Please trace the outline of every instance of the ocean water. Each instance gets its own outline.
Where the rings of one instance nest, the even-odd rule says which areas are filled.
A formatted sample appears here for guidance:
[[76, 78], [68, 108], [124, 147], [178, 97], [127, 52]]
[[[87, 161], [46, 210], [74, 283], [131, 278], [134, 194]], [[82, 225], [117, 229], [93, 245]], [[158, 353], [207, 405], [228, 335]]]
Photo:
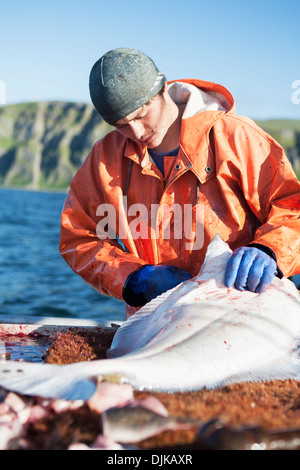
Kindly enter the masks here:
[[60, 226], [60, 216], [66, 194], [45, 192], [26, 191], [1, 188], [0, 196], [0, 315], [13, 315], [24, 316], [78, 318], [98, 321], [109, 320], [125, 320], [125, 304], [121, 301], [102, 295], [90, 286], [79, 276], [73, 272], [60, 255], [58, 251]]

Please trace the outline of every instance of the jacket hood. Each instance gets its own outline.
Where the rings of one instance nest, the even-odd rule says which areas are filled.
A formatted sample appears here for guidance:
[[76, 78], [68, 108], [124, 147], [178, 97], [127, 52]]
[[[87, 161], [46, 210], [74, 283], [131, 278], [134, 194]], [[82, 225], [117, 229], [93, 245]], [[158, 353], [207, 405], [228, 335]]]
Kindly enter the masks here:
[[229, 91], [224, 87], [215, 83], [193, 79], [184, 79], [168, 82], [168, 93], [176, 104], [184, 104], [185, 108], [182, 119], [186, 119], [206, 111], [219, 111], [223, 113], [232, 112], [236, 111], [233, 97]]

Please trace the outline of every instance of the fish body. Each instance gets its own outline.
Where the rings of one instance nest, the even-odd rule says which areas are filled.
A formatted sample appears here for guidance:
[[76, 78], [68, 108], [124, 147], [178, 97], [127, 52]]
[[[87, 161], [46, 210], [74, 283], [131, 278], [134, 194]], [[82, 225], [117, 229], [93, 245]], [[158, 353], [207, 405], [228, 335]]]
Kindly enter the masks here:
[[161, 432], [174, 430], [197, 429], [204, 425], [201, 421], [187, 418], [172, 416], [163, 416], [149, 409], [142, 406], [125, 406], [108, 409], [104, 412], [101, 417], [104, 435], [117, 442], [128, 443], [135, 443], [156, 435]]
[[128, 382], [136, 389], [172, 392], [198, 390], [204, 387], [211, 388], [236, 382], [294, 378], [300, 379], [300, 361], [297, 356], [298, 340], [300, 336], [300, 300], [298, 291], [290, 280], [276, 278], [264, 292], [259, 294], [225, 287], [223, 281], [226, 263], [231, 254], [230, 247], [217, 235], [209, 245], [204, 263], [199, 274], [153, 300], [128, 319], [117, 331], [108, 354], [108, 359], [85, 362], [62, 366], [50, 364], [20, 363], [12, 362], [0, 365], [0, 386], [28, 395], [39, 395], [51, 398], [80, 399], [88, 398], [93, 390], [94, 378], [118, 375], [121, 382]]

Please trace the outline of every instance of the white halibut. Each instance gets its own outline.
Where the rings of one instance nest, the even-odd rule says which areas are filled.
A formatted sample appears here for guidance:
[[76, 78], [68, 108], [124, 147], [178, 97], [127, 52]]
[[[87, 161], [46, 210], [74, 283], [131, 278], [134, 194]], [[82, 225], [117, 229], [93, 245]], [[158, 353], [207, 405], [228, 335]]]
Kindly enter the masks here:
[[172, 392], [198, 390], [204, 387], [213, 388], [230, 383], [279, 379], [300, 379], [300, 356], [297, 351], [300, 345], [300, 294], [291, 280], [275, 278], [269, 287], [261, 294], [226, 288], [223, 281], [226, 263], [231, 253], [228, 245], [217, 235], [209, 245], [204, 263], [198, 275], [153, 300], [130, 318], [118, 329], [108, 354], [109, 359], [84, 362], [66, 365], [8, 362], [0, 365], [0, 386], [27, 395], [37, 395], [50, 398], [88, 399], [95, 390], [94, 378], [118, 375], [122, 382], [128, 382], [136, 389]]

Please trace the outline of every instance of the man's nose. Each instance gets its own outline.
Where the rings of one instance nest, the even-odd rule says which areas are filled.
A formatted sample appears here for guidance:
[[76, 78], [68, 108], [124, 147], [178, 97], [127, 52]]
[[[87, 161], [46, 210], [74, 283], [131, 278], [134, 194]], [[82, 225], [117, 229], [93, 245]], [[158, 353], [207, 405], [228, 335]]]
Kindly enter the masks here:
[[137, 119], [137, 121], [133, 121], [129, 123], [130, 131], [131, 131], [133, 140], [138, 140], [142, 138], [144, 133], [144, 129], [143, 125], [140, 120], [139, 122]]

